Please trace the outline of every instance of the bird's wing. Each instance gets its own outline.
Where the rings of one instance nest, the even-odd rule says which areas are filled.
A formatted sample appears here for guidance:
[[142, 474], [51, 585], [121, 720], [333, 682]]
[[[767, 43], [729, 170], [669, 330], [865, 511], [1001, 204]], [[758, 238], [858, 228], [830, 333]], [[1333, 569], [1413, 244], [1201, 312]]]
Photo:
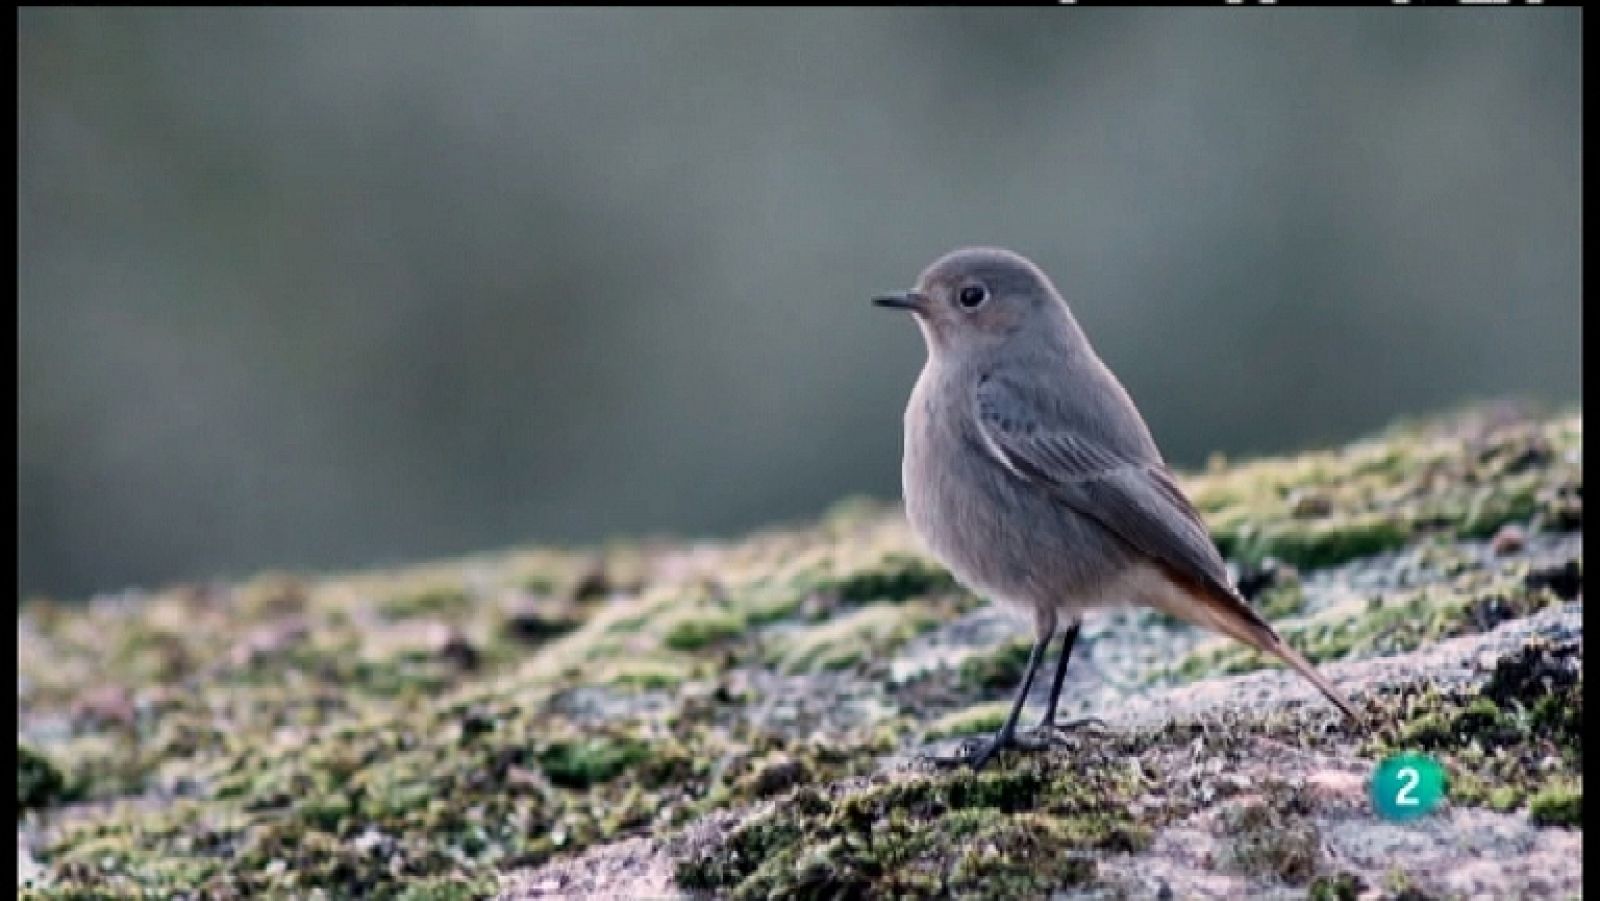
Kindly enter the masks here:
[[987, 449], [1008, 471], [1048, 492], [1061, 503], [1090, 518], [1133, 547], [1175, 571], [1181, 577], [1227, 595], [1233, 595], [1224, 564], [1201, 519], [1176, 484], [1170, 471], [1159, 461], [1138, 460], [1073, 428], [1004, 379], [987, 379], [978, 386], [975, 406], [977, 427]]
[[1313, 666], [1287, 643], [1231, 586], [1224, 564], [1204, 524], [1164, 464], [1085, 434], [1084, 424], [1071, 422], [1059, 411], [1005, 379], [989, 378], [979, 383], [975, 400], [975, 419], [984, 447], [1007, 471], [1045, 491], [1062, 504], [1097, 523], [1162, 566], [1196, 603], [1171, 612], [1278, 656], [1310, 681], [1350, 718], [1360, 721], [1353, 708]]

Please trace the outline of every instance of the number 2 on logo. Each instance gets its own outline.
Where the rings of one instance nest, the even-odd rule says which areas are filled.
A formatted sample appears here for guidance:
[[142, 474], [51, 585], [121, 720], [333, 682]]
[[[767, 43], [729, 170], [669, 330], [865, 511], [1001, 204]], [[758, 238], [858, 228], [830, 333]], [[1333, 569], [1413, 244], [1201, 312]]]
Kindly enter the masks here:
[[1411, 794], [1418, 786], [1421, 776], [1416, 768], [1408, 766], [1399, 769], [1396, 775], [1402, 783], [1395, 797], [1395, 804], [1399, 806], [1418, 806], [1421, 802]]

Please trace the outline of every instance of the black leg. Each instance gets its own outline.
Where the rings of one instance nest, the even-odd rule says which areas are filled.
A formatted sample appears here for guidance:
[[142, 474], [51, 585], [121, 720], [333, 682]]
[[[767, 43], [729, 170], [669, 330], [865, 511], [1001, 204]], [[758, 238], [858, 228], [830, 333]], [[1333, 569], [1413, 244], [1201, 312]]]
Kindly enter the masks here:
[[1090, 717], [1058, 723], [1055, 718], [1068, 664], [1079, 633], [1080, 623], [1075, 621], [1064, 635], [1047, 707], [1036, 731], [1052, 730], [1058, 733], [1090, 725], [1104, 727], [1104, 722], [1097, 717]]
[[1029, 694], [1035, 675], [1054, 630], [1053, 625], [1049, 630], [1042, 630], [1031, 651], [1026, 671], [1007, 719], [998, 732], [976, 753], [967, 758], [967, 762], [975, 769], [980, 769], [1001, 749], [1013, 740], [1016, 730], [1016, 725]]
[[1045, 712], [1037, 728], [1043, 729], [1054, 725], [1058, 705], [1069, 661], [1080, 629], [1081, 621], [1074, 621], [1063, 635], [1059, 657]]

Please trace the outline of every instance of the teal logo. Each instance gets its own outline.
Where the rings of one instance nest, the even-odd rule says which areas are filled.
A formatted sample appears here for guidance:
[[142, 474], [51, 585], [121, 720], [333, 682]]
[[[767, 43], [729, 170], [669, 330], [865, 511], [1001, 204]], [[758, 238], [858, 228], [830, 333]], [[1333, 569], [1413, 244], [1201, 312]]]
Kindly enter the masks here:
[[1433, 811], [1445, 797], [1447, 781], [1443, 767], [1431, 757], [1419, 754], [1403, 754], [1383, 760], [1374, 773], [1371, 788], [1371, 795], [1374, 807], [1379, 815], [1389, 820], [1405, 821], [1422, 817]]

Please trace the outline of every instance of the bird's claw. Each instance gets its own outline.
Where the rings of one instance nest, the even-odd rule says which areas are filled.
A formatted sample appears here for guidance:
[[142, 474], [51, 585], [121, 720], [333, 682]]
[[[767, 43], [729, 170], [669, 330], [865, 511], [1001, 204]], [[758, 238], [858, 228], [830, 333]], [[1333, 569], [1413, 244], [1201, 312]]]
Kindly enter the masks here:
[[1103, 719], [1096, 717], [1085, 717], [1077, 719], [1040, 725], [1036, 728], [1025, 732], [1000, 733], [976, 743], [969, 739], [955, 753], [946, 755], [924, 754], [919, 756], [936, 767], [949, 768], [968, 766], [975, 770], [981, 769], [1003, 749], [1013, 747], [1025, 751], [1038, 751], [1047, 749], [1052, 745], [1069, 744], [1071, 736], [1081, 730], [1090, 728], [1102, 732], [1109, 728]]
[[1011, 746], [1024, 751], [1037, 751], [1046, 749], [1050, 743], [1049, 738], [1042, 738], [1033, 733], [1014, 732], [1008, 735], [998, 734], [975, 744], [968, 740], [956, 753], [948, 755], [924, 755], [924, 759], [941, 768], [953, 768], [965, 766], [978, 771], [995, 758], [1001, 750]]
[[1047, 733], [1051, 739], [1059, 740], [1064, 739], [1071, 734], [1090, 727], [1096, 731], [1105, 731], [1109, 728], [1103, 720], [1097, 717], [1085, 717], [1068, 721], [1043, 724], [1034, 731], [1038, 733]]

